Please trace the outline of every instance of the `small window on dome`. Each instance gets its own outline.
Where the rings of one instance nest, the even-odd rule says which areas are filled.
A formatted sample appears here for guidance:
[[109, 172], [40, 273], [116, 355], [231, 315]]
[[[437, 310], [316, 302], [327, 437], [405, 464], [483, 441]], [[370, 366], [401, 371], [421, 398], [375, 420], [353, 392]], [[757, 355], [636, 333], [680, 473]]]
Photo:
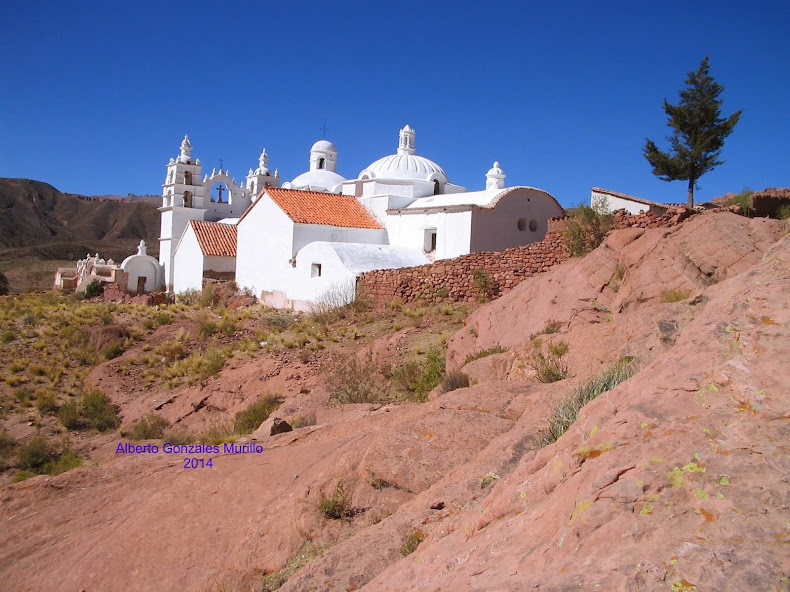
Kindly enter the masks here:
[[440, 193], [440, 183], [438, 179], [433, 181], [434, 185], [434, 189], [433, 194], [435, 195], [439, 195]]
[[517, 227], [519, 231], [523, 231], [526, 230], [527, 226], [527, 222], [525, 218], [520, 218], [517, 223]]
[[323, 170], [324, 168], [325, 170], [325, 160], [324, 158], [320, 158], [318, 162], [318, 168]]
[[530, 220], [529, 225], [529, 230], [533, 232], [537, 230], [538, 225], [537, 220], [533, 218], [533, 219]]
[[311, 278], [316, 278], [321, 277], [322, 267], [323, 266], [319, 263], [313, 263], [311, 266]]

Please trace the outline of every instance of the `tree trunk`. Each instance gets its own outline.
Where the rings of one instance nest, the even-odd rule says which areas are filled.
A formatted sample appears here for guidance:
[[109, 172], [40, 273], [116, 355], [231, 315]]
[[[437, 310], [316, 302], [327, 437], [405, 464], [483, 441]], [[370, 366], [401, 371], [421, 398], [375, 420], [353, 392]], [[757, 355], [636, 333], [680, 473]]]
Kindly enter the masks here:
[[688, 185], [688, 192], [687, 203], [689, 208], [694, 208], [694, 199], [693, 197], [695, 180], [690, 177]]

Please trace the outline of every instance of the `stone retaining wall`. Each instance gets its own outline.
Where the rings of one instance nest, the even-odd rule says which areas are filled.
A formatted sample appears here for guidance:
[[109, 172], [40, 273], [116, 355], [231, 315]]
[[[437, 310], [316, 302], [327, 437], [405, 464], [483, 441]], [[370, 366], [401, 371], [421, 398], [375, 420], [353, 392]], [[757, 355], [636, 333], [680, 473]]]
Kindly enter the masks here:
[[[544, 240], [521, 247], [512, 248], [501, 252], [480, 252], [416, 267], [372, 271], [361, 274], [357, 280], [357, 288], [375, 303], [385, 303], [395, 300], [410, 302], [421, 299], [432, 301], [447, 299], [454, 301], [472, 301], [484, 298], [495, 298], [509, 291], [525, 279], [548, 270], [571, 257], [564, 241], [565, 218], [549, 219], [548, 231]], [[695, 212], [684, 207], [671, 209], [661, 216], [649, 213], [629, 214], [622, 210], [615, 212], [615, 227], [619, 229], [632, 227], [649, 228], [669, 227], [680, 223]]]

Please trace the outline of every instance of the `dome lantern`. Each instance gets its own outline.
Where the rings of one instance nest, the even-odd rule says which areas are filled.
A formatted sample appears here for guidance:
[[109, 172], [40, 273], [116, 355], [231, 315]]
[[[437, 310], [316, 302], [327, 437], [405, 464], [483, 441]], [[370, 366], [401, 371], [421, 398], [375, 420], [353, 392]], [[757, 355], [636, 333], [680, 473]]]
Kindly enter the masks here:
[[486, 189], [504, 189], [504, 180], [506, 176], [504, 172], [499, 166], [499, 162], [495, 161], [491, 169], [486, 174]]

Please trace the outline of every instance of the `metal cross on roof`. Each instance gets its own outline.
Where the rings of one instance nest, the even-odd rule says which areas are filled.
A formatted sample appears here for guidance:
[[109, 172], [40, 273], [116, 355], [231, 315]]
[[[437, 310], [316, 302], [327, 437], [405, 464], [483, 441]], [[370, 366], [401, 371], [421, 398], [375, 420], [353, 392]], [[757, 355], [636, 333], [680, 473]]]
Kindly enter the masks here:
[[326, 132], [330, 129], [328, 128], [327, 128], [325, 124], [320, 128], [323, 132], [323, 136], [325, 140], [326, 137]]

